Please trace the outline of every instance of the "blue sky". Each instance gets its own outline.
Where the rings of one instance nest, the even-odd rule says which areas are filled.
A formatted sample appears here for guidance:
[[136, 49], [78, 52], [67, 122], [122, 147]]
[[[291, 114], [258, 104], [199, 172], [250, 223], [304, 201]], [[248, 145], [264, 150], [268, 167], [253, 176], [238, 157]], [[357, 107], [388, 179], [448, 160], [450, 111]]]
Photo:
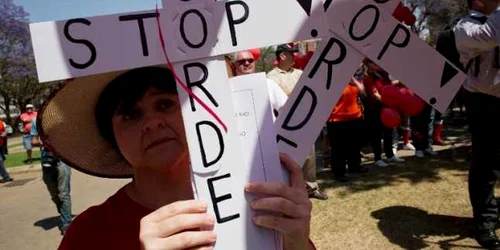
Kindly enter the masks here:
[[[155, 0], [13, 0], [16, 5], [23, 6], [26, 11], [30, 13], [30, 22], [36, 22], [62, 20], [80, 17], [88, 17], [92, 16], [110, 14], [134, 11], [154, 9], [155, 7]], [[161, 6], [161, 0], [158, 0], [160, 8]]]

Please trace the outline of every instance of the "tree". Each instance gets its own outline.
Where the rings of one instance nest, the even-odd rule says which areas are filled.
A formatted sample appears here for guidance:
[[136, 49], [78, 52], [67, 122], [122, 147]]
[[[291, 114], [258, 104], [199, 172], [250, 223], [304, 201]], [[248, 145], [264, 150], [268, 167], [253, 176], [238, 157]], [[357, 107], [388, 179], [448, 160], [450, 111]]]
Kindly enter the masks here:
[[21, 111], [26, 104], [40, 98], [40, 96], [46, 94], [48, 88], [55, 83], [38, 83], [35, 66], [33, 52], [30, 39], [28, 14], [21, 6], [17, 6], [12, 0], [0, 0], [0, 95], [4, 101], [3, 105], [0, 105], [0, 109], [5, 112], [8, 124], [12, 124], [12, 119], [9, 106], [13, 105], [17, 106]]
[[261, 48], [261, 55], [259, 59], [257, 60], [256, 65], [256, 72], [266, 72], [266, 73], [272, 70], [273, 68], [273, 61], [275, 58], [275, 49], [271, 46], [272, 47], [267, 47]]
[[417, 21], [412, 27], [412, 30], [422, 37], [432, 45], [434, 45], [440, 31], [444, 29], [447, 26], [452, 25], [460, 18], [468, 13], [467, 1], [447, 0], [405, 0], [404, 3], [416, 17]]

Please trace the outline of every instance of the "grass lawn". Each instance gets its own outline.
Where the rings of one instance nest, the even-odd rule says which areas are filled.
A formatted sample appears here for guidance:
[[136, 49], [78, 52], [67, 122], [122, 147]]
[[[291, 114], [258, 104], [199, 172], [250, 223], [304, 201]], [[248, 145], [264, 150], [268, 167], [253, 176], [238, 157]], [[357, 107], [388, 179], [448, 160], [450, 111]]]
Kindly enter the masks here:
[[[9, 168], [26, 165], [27, 164], [23, 162], [26, 158], [26, 152], [22, 152], [12, 153], [6, 156], [6, 161], [4, 162], [6, 167]], [[33, 160], [32, 165], [36, 164], [40, 164], [40, 150], [34, 150], [33, 152], [33, 156], [34, 162]]]
[[[413, 151], [399, 151], [398, 155], [406, 159], [405, 163], [399, 163], [383, 168], [373, 166], [372, 154], [367, 155], [363, 162], [371, 170], [365, 174], [349, 174], [349, 183], [341, 183], [334, 181], [330, 168], [321, 170], [318, 174], [318, 181], [321, 187], [330, 197], [327, 201], [312, 200], [314, 205], [311, 227], [311, 237], [319, 249], [336, 250], [408, 249], [412, 250], [429, 249], [481, 249], [473, 238], [474, 226], [469, 198], [467, 181], [470, 156], [470, 139], [465, 126], [450, 124], [446, 132], [449, 142], [453, 141], [457, 143], [456, 157], [452, 157], [448, 146], [434, 146], [439, 152], [438, 156], [421, 159], [416, 158]], [[495, 191], [499, 194], [499, 185]]]
[[8, 146], [9, 150], [11, 148], [22, 146], [24, 144], [21, 142], [19, 143], [11, 143], [13, 144], [9, 143], [8, 142]]

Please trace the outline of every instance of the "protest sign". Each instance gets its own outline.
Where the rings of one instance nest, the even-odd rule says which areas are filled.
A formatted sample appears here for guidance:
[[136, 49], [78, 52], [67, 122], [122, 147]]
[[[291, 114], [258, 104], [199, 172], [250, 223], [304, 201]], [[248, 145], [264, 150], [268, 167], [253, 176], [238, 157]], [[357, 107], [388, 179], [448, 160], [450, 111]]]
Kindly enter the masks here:
[[[227, 132], [204, 110], [200, 108], [184, 90], [178, 90], [190, 155], [193, 176], [194, 188], [198, 199], [205, 201], [209, 204], [209, 212], [215, 215], [216, 220], [215, 229], [219, 235], [215, 247], [219, 249], [257, 249], [280, 250], [279, 238], [273, 231], [257, 227], [252, 221], [253, 211], [250, 206], [250, 201], [256, 198], [244, 193], [244, 186], [251, 180], [265, 181], [267, 177], [263, 163], [273, 164], [269, 174], [280, 167], [276, 150], [269, 152], [254, 164], [251, 154], [256, 150], [261, 150], [260, 144], [247, 145], [242, 154], [240, 139], [240, 132], [232, 106], [231, 87], [228, 82], [224, 58], [205, 58], [207, 59], [174, 63], [175, 72], [183, 72], [179, 77], [189, 86], [193, 86], [193, 92], [209, 106], [224, 122], [227, 127]], [[266, 106], [261, 107], [262, 103], [240, 95], [238, 112], [248, 112], [253, 118], [261, 117]], [[258, 124], [252, 123], [247, 123], [244, 131], [255, 136], [259, 128]], [[277, 180], [284, 175], [278, 171], [278, 176], [267, 175]], [[271, 121], [260, 119], [265, 123], [273, 129]], [[250, 110], [248, 104], [255, 105], [255, 109]]]
[[[449, 105], [465, 80], [466, 76], [461, 71], [457, 69], [429, 45], [422, 40], [408, 28], [385, 13], [383, 4], [377, 4], [370, 0], [336, 0], [331, 5], [327, 12], [328, 25], [332, 31], [340, 36], [358, 51], [368, 57], [417, 94], [441, 113], [445, 113]], [[455, 69], [455, 74], [451, 76], [443, 74], [445, 68]], [[387, 1], [392, 5], [394, 1]]]

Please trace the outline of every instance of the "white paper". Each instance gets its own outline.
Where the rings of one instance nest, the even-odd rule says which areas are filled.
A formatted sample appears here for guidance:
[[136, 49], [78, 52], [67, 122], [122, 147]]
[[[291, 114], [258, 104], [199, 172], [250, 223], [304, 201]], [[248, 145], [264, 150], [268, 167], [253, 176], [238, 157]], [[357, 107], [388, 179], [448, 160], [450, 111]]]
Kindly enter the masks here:
[[[279, 250], [280, 244], [273, 231], [257, 227], [252, 221], [253, 211], [250, 206], [250, 201], [255, 199], [244, 192], [244, 186], [251, 180], [273, 180], [278, 181], [283, 175], [279, 171], [281, 166], [276, 161], [276, 153], [266, 152], [262, 159], [265, 164], [273, 165], [265, 170], [257, 164], [249, 165], [241, 151], [240, 133], [232, 104], [231, 89], [227, 75], [224, 58], [208, 58], [204, 60], [189, 61], [175, 64], [174, 68], [178, 75], [185, 84], [187, 80], [184, 74], [185, 65], [196, 65], [187, 70], [191, 83], [204, 78], [204, 72], [210, 72], [202, 86], [209, 93], [213, 100], [200, 87], [194, 87], [193, 92], [209, 106], [224, 122], [228, 129], [227, 134], [210, 114], [195, 102], [196, 111], [193, 112], [189, 96], [184, 90], [178, 88], [179, 98], [182, 104], [182, 111], [192, 166], [194, 187], [199, 199], [205, 201], [209, 204], [209, 212], [215, 215], [219, 212], [221, 220], [216, 220], [215, 230], [219, 236], [214, 249], [256, 249]], [[255, 113], [267, 127], [263, 129], [270, 133], [268, 118], [262, 117], [263, 113], [262, 100], [258, 98], [254, 100], [242, 100], [246, 106], [255, 104], [255, 110], [261, 113]], [[209, 167], [205, 166], [207, 162], [211, 162], [218, 158], [220, 151], [220, 136], [224, 144], [224, 149], [219, 160]], [[254, 123], [249, 123], [248, 132], [257, 131], [259, 127]], [[219, 134], [210, 126], [206, 125], [198, 126], [200, 123], [209, 122], [219, 130]], [[213, 198], [220, 198], [230, 194], [232, 198], [217, 202]], [[239, 217], [223, 222], [224, 218], [236, 215]], [[212, 195], [210, 189], [209, 180], [215, 179], [212, 183]], [[198, 68], [205, 64], [207, 71]], [[257, 149], [261, 144], [257, 144], [252, 147]], [[208, 159], [203, 161], [203, 154]], [[204, 147], [203, 153], [200, 144]], [[252, 148], [251, 144], [246, 146]]]
[[[287, 173], [285, 172], [280, 163], [278, 149], [275, 138], [276, 132], [273, 122], [273, 117], [268, 94], [266, 77], [264, 73], [258, 73], [235, 77], [230, 79], [235, 116], [238, 123], [243, 157], [247, 165], [241, 170], [247, 177], [251, 181], [285, 183]], [[246, 249], [282, 249], [281, 243], [281, 234], [272, 232], [271, 230], [259, 229], [256, 233], [260, 238], [255, 240], [259, 244]], [[248, 200], [256, 198], [256, 197], [247, 196]]]
[[229, 80], [232, 91], [232, 97], [236, 119], [238, 123], [243, 156], [249, 165], [247, 175], [251, 181], [267, 181], [284, 183], [285, 179], [286, 173], [280, 165], [278, 147], [276, 141], [276, 130], [273, 123], [273, 113], [268, 93], [266, 77], [264, 73], [258, 73], [234, 77]]

